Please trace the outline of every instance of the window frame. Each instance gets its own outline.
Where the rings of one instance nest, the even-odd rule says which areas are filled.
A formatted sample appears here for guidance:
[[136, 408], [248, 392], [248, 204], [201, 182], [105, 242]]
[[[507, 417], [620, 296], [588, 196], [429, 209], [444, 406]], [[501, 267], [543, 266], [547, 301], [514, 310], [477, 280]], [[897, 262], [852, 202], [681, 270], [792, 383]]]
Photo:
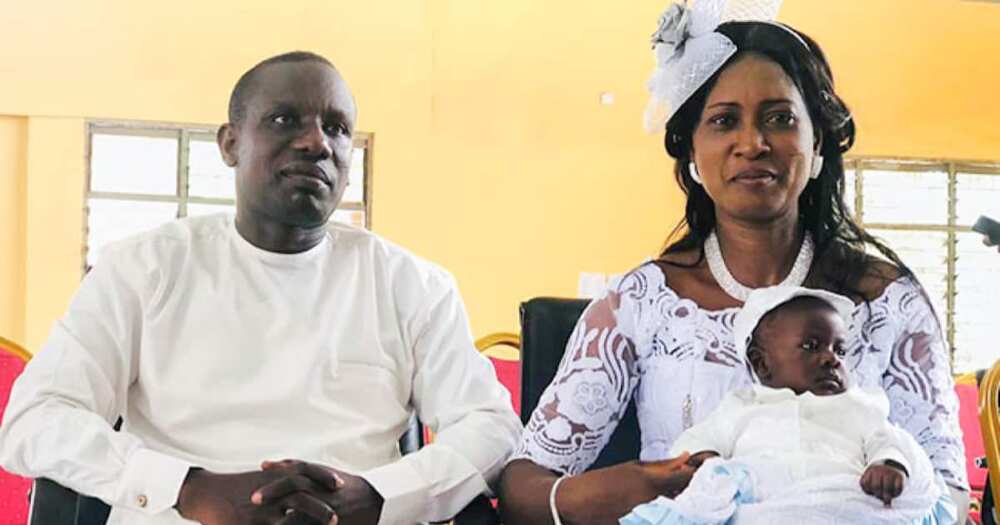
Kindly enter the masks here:
[[[946, 310], [942, 319], [938, 311], [948, 346], [951, 367], [954, 371], [956, 346], [956, 310], [957, 246], [958, 234], [972, 232], [971, 226], [957, 224], [957, 214], [958, 174], [968, 174], [1000, 177], [1000, 162], [975, 160], [866, 156], [849, 156], [844, 158], [844, 171], [854, 171], [854, 186], [853, 219], [868, 232], [873, 229], [916, 232], [938, 232], [947, 234], [945, 298]], [[875, 170], [913, 173], [930, 172], [947, 173], [947, 222], [942, 224], [869, 223], [864, 220], [864, 172]]]

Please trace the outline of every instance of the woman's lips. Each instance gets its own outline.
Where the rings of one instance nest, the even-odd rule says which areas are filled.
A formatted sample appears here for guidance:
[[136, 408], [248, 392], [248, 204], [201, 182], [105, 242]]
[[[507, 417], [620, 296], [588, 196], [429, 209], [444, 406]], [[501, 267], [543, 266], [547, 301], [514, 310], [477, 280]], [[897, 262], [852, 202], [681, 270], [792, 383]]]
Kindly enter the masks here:
[[768, 170], [756, 170], [746, 170], [739, 173], [731, 180], [735, 182], [760, 184], [758, 183], [765, 183], [777, 180], [777, 174]]

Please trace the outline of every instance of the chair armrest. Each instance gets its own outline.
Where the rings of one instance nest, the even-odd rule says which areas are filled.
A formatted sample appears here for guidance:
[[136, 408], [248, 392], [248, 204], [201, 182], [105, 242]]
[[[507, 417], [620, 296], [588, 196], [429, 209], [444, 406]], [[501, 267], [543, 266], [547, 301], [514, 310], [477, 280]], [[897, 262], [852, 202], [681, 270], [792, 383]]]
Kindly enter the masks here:
[[99, 499], [83, 496], [49, 479], [41, 478], [34, 480], [31, 495], [28, 525], [105, 525], [111, 508]]
[[34, 479], [31, 492], [29, 518], [29, 525], [75, 525], [76, 518], [78, 493], [64, 487], [53, 481], [43, 478]]

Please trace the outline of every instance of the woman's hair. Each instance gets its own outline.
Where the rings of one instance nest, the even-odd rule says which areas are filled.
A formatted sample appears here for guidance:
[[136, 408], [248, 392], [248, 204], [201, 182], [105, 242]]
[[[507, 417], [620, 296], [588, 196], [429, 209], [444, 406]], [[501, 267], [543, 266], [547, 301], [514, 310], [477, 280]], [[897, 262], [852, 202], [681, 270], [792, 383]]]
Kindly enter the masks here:
[[[824, 261], [821, 274], [835, 287], [834, 291], [864, 299], [865, 295], [858, 288], [859, 282], [869, 268], [872, 259], [864, 253], [866, 245], [873, 247], [896, 266], [903, 275], [913, 275], [893, 250], [867, 233], [853, 221], [843, 199], [844, 189], [843, 155], [855, 142], [855, 127], [850, 111], [834, 90], [832, 72], [820, 47], [808, 36], [786, 26], [764, 22], [726, 22], [715, 30], [730, 39], [737, 47], [737, 53], [681, 106], [666, 125], [665, 145], [668, 153], [675, 159], [675, 177], [687, 198], [684, 218], [671, 234], [662, 255], [697, 249], [702, 253], [695, 265], [704, 257], [703, 244], [715, 227], [716, 220], [713, 202], [700, 184], [694, 182], [688, 171], [692, 150], [692, 138], [709, 93], [716, 83], [722, 70], [745, 52], [762, 55], [779, 64], [801, 92], [814, 128], [823, 134], [820, 154], [825, 158], [819, 178], [810, 181], [799, 198], [800, 222], [814, 239], [816, 260]], [[683, 231], [683, 235], [673, 243], [669, 241]]]

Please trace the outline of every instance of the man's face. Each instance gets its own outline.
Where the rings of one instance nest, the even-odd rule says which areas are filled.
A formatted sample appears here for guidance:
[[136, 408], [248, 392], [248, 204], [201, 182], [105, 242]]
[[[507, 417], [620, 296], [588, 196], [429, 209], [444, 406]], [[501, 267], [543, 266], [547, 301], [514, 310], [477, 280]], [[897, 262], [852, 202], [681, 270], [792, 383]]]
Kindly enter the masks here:
[[846, 328], [843, 320], [833, 308], [818, 301], [797, 301], [780, 307], [766, 316], [757, 328], [754, 339], [754, 347], [750, 351], [750, 359], [762, 383], [773, 388], [790, 388], [797, 394], [811, 392], [816, 395], [829, 395], [841, 393], [845, 390], [847, 379], [841, 358], [845, 353]]
[[324, 225], [338, 204], [348, 183], [356, 112], [354, 100], [345, 82], [332, 67], [317, 61], [269, 64], [258, 72], [246, 96], [244, 117], [241, 122], [228, 124], [219, 131], [219, 143], [225, 162], [236, 169], [238, 213], [242, 219], [290, 226], [311, 227]]

